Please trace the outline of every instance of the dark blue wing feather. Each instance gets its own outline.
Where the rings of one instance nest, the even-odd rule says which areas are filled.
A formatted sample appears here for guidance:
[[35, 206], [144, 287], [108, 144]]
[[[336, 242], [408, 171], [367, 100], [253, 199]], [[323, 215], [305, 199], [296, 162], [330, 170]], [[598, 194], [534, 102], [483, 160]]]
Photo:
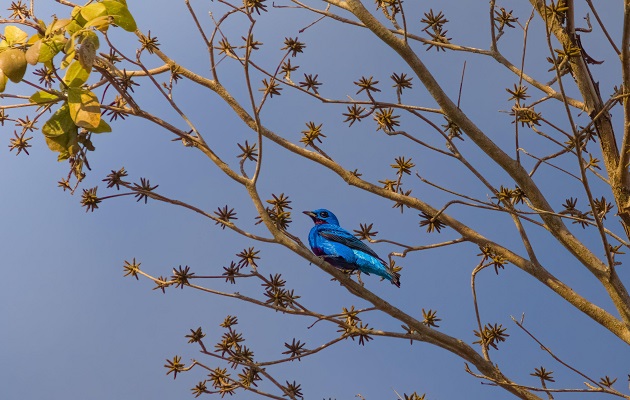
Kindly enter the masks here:
[[384, 262], [374, 251], [363, 242], [356, 237], [350, 233], [342, 229], [337, 229], [328, 228], [319, 230], [319, 234], [323, 237], [327, 239], [344, 245], [352, 249], [364, 252]]

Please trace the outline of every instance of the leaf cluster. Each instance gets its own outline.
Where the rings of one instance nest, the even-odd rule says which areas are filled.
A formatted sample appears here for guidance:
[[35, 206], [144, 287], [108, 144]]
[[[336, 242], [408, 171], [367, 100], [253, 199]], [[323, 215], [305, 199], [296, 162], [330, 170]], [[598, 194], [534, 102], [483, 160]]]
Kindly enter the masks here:
[[[258, 386], [257, 382], [261, 380], [258, 370], [254, 363], [254, 352], [244, 345], [245, 340], [242, 334], [234, 328], [238, 323], [237, 317], [228, 315], [220, 325], [225, 331], [222, 335], [220, 340], [216, 343], [214, 352], [229, 363], [229, 367], [234, 370], [242, 366], [244, 366], [236, 379], [232, 378], [227, 369], [218, 367], [210, 371], [209, 380], [215, 390], [222, 395], [228, 394], [232, 395], [239, 388], [246, 388]], [[192, 392], [197, 392], [194, 387]]]
[[491, 266], [493, 266], [496, 274], [498, 275], [498, 269], [504, 269], [506, 264], [510, 263], [509, 262], [506, 257], [502, 255], [497, 253], [492, 247], [488, 246], [483, 246], [485, 247], [480, 247], [481, 253], [477, 255], [482, 257], [481, 264], [486, 264], [484, 263], [489, 262]]
[[482, 346], [486, 347], [490, 346], [496, 350], [498, 350], [498, 343], [506, 341], [509, 334], [505, 333], [506, 329], [500, 324], [487, 324], [483, 328], [481, 332], [474, 330], [474, 335], [480, 339], [472, 343], [484, 345]]
[[291, 308], [300, 296], [296, 295], [293, 289], [289, 290], [285, 288], [286, 282], [281, 276], [281, 274], [277, 274], [273, 275], [270, 275], [269, 279], [265, 279], [262, 285], [264, 289], [264, 294], [267, 299], [264, 304], [269, 304], [276, 308]]
[[[30, 98], [30, 102], [48, 110], [60, 104], [40, 129], [49, 148], [58, 154], [58, 161], [80, 157], [82, 164], [87, 162], [85, 152], [95, 150], [89, 136], [93, 133], [111, 132], [111, 128], [101, 117], [101, 105], [97, 97], [86, 85], [97, 59], [96, 53], [100, 46], [99, 34], [105, 34], [111, 26], [118, 26], [130, 32], [136, 31], [136, 23], [123, 0], [102, 0], [73, 8], [70, 19], [53, 19], [48, 25], [42, 19], [35, 19], [30, 10], [22, 1], [12, 2], [9, 9], [13, 18], [32, 21], [38, 29], [31, 37], [15, 25], [6, 25], [0, 47], [0, 92], [4, 91], [8, 81], [21, 82], [26, 72], [28, 64], [42, 66], [34, 72], [46, 89], [35, 92]], [[23, 137], [26, 130], [38, 129], [33, 126], [23, 128], [22, 134], [17, 134], [10, 147], [20, 152], [27, 152], [29, 138]], [[52, 83], [60, 79], [60, 90], [52, 90]], [[59, 70], [66, 70], [63, 78], [59, 74]], [[58, 55], [62, 55], [60, 63], [56, 60]]]
[[[283, 192], [279, 195], [272, 194], [272, 199], [266, 200], [267, 203], [271, 205], [271, 207], [266, 207], [265, 210], [275, 227], [281, 230], [286, 231], [292, 221], [291, 216], [291, 211], [292, 207], [290, 206], [291, 202], [288, 197]], [[259, 216], [256, 217], [256, 224], [262, 223], [262, 218]]]
[[494, 13], [494, 22], [496, 28], [501, 34], [506, 26], [510, 28], [515, 28], [514, 24], [518, 22], [518, 17], [513, 17], [513, 10], [507, 11], [503, 6], [498, 9], [495, 8]]
[[419, 224], [421, 228], [422, 227], [426, 226], [427, 233], [438, 232], [436, 233], [441, 233], [441, 230], [446, 226], [440, 219], [433, 216], [424, 212], [418, 215], [422, 218]]
[[436, 15], [432, 9], [427, 13], [424, 13], [424, 17], [420, 22], [426, 25], [422, 30], [428, 34], [430, 42], [423, 43], [428, 46], [427, 51], [434, 47], [438, 51], [445, 51], [445, 48], [439, 44], [448, 44], [452, 38], [447, 37], [447, 30], [444, 29], [444, 25], [449, 21], [445, 17], [444, 13], [440, 10]]

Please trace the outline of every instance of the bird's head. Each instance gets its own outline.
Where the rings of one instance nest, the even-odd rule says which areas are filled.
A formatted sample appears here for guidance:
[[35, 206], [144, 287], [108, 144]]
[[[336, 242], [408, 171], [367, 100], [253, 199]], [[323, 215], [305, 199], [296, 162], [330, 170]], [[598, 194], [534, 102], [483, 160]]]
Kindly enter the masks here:
[[328, 224], [335, 225], [339, 226], [339, 222], [335, 215], [331, 212], [325, 209], [319, 209], [312, 211], [303, 211], [303, 213], [311, 217], [313, 221], [316, 225], [324, 224]]

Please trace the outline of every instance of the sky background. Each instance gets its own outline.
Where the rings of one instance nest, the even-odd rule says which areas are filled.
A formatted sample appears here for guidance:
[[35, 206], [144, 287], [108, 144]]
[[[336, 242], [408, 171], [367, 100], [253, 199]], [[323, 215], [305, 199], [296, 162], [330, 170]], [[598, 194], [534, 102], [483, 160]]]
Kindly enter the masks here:
[[[205, 378], [202, 370], [166, 377], [165, 360], [179, 354], [187, 365], [194, 357], [214, 368], [217, 363], [198, 354], [198, 346], [185, 343], [189, 329], [204, 328], [206, 344], [211, 348], [223, 332], [218, 326], [227, 315], [239, 315], [239, 328], [259, 360], [282, 357], [283, 343], [297, 337], [312, 348], [336, 337], [336, 327], [319, 323], [309, 330], [312, 320], [283, 314], [187, 289], [152, 290], [152, 282], [123, 277], [123, 261], [136, 258], [149, 275], [170, 275], [173, 267], [188, 265], [199, 275], [219, 274], [247, 246], [262, 250], [259, 270], [266, 275], [280, 273], [305, 304], [322, 313], [336, 313], [349, 306], [365, 307], [322, 271], [283, 248], [251, 242], [188, 211], [153, 201], [146, 205], [127, 197], [102, 202], [96, 212], [86, 214], [75, 197], [57, 188], [57, 181], [67, 174], [67, 164], [58, 162], [37, 131], [29, 155], [16, 157], [5, 148], [0, 154], [0, 242], [4, 244], [1, 258], [0, 315], [0, 399], [158, 399], [187, 398], [193, 385]], [[617, 338], [565, 303], [522, 271], [509, 266], [497, 276], [489, 269], [478, 275], [479, 304], [483, 322], [504, 324], [511, 337], [490, 355], [507, 376], [523, 384], [539, 384], [530, 374], [541, 365], [553, 371], [558, 387], [582, 387], [584, 379], [559, 366], [509, 320], [525, 313], [526, 326], [564, 361], [597, 379], [605, 375], [620, 378], [615, 388], [625, 389], [630, 351]], [[377, 337], [365, 346], [349, 340], [315, 356], [269, 369], [279, 381], [301, 382], [306, 399], [350, 399], [361, 393], [368, 400], [396, 398], [396, 393], [426, 393], [428, 399], [466, 398], [471, 399], [506, 398], [507, 392], [486, 386], [464, 372], [464, 361], [431, 345]], [[238, 212], [238, 225], [264, 235], [263, 225], [253, 226], [255, 211], [244, 190], [227, 178], [199, 152], [184, 147], [159, 127], [131, 118], [113, 123], [113, 133], [97, 135], [85, 188], [99, 186], [99, 195], [108, 194], [101, 178], [124, 166], [133, 182], [146, 177], [159, 186], [158, 192], [210, 211], [228, 204]], [[332, 98], [361, 98], [352, 82], [365, 75], [381, 81], [379, 99], [395, 101], [390, 74], [412, 72], [368, 32], [327, 19], [301, 33], [297, 32], [316, 19], [306, 12], [272, 8], [258, 18], [254, 36], [264, 44], [255, 61], [273, 70], [281, 58], [284, 38], [299, 36], [308, 48], [291, 62], [301, 66], [292, 80], [301, 82], [304, 73], [319, 74], [322, 95]], [[492, 195], [460, 166], [397, 137], [387, 137], [367, 120], [348, 129], [342, 118], [345, 106], [326, 106], [285, 89], [280, 97], [269, 99], [261, 115], [264, 126], [297, 143], [308, 121], [323, 123], [324, 150], [348, 169], [358, 168], [370, 182], [396, 177], [389, 166], [397, 156], [412, 157], [419, 175], [484, 200]], [[389, 202], [348, 186], [333, 174], [266, 141], [259, 190], [264, 199], [283, 192], [291, 198], [294, 213], [290, 231], [305, 241], [312, 222], [299, 211], [324, 207], [333, 211], [346, 229], [358, 229], [360, 223], [373, 223], [380, 237], [417, 246], [458, 238], [452, 231], [427, 235], [415, 211], [394, 209]], [[469, 277], [477, 262], [478, 247], [466, 244], [411, 254], [398, 262], [403, 268], [400, 290], [372, 276], [364, 279], [367, 288], [420, 319], [423, 308], [438, 310], [441, 331], [472, 344], [476, 327]], [[418, 42], [412, 45], [449, 95], [456, 99], [463, 62], [468, 62], [460, 107], [496, 142], [513, 155], [513, 132], [506, 89], [518, 80], [494, 61], [473, 54], [427, 51]], [[162, 51], [194, 71], [209, 77], [208, 56], [182, 1], [127, 2], [142, 31], [158, 37]], [[214, 94], [183, 81], [175, 89], [175, 98], [219, 155], [236, 167], [239, 142], [256, 138]], [[444, 10], [453, 43], [485, 48], [490, 45], [487, 2], [405, 2], [413, 33], [420, 33], [422, 12]], [[594, 278], [541, 230], [530, 226], [533, 243], [544, 265], [583, 296], [610, 310], [610, 302]], [[493, 239], [524, 253], [509, 218], [456, 206], [448, 212]], [[582, 39], [590, 56], [609, 61], [591, 68], [605, 99], [620, 79], [616, 57], [597, 29]], [[525, 70], [542, 81], [550, 80], [543, 24], [535, 18], [530, 33]], [[535, 176], [557, 210], [568, 196], [585, 199], [579, 185], [548, 167]], [[187, 129], [153, 88], [136, 88], [138, 104], [183, 129]], [[465, 140], [460, 148], [496, 186], [514, 184]], [[240, 100], [246, 101], [242, 69], [230, 59], [219, 64], [221, 81]], [[404, 179], [404, 187], [439, 209], [450, 197], [421, 183], [413, 175]], [[500, 48], [515, 65], [521, 61], [522, 29], [507, 30]], [[620, 2], [603, 2], [600, 12], [615, 39], [619, 37], [622, 9]], [[404, 129], [428, 142], [443, 147], [443, 140], [416, 120], [401, 117]], [[213, 27], [208, 10], [217, 18], [227, 9], [216, 2], [192, 1], [205, 28]], [[36, 15], [48, 22], [54, 12], [61, 18], [70, 11], [50, 0], [36, 0]], [[403, 95], [404, 102], [430, 107], [436, 106], [414, 77], [414, 89]], [[377, 329], [400, 330], [400, 323], [374, 313], [363, 318]], [[258, 284], [228, 285], [210, 282], [213, 287], [263, 296]], [[112, 39], [127, 51], [137, 45], [135, 35], [116, 29]], [[248, 29], [243, 19], [237, 19], [222, 31], [236, 42]], [[522, 146], [540, 152], [548, 145], [523, 128]], [[524, 2], [505, 1], [498, 5], [514, 10], [523, 23], [531, 11]], [[559, 106], [544, 107], [545, 116], [566, 127], [566, 117]], [[576, 234], [604, 256], [593, 233], [572, 227]], [[372, 246], [382, 256], [399, 249], [386, 243]], [[7, 143], [15, 128], [9, 123], [0, 128]], [[30, 95], [30, 90], [10, 84], [7, 91]], [[608, 195], [603, 186], [592, 180], [597, 196]], [[630, 274], [620, 266], [622, 281], [630, 283]], [[160, 65], [154, 57], [144, 57], [149, 66]], [[619, 233], [622, 229], [611, 221], [609, 227]], [[241, 391], [235, 398], [255, 398]], [[576, 117], [583, 126], [587, 116]], [[541, 96], [531, 87], [528, 94]]]

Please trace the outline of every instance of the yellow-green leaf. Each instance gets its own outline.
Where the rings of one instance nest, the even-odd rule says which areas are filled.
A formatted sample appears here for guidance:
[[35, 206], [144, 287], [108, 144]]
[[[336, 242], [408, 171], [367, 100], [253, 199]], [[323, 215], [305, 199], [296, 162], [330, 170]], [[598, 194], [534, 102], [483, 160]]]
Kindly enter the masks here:
[[0, 70], [0, 93], [4, 92], [8, 79], [2, 70]]
[[80, 13], [82, 9], [82, 7], [80, 6], [75, 6], [71, 12], [71, 17], [74, 19], [78, 19], [76, 18], [80, 17]]
[[28, 38], [28, 34], [19, 28], [15, 26], [11, 25], [6, 25], [4, 33], [5, 39], [8, 45], [20, 44], [24, 44]]
[[100, 104], [96, 95], [92, 92], [85, 89], [70, 87], [68, 91], [68, 102], [72, 119], [77, 126], [89, 129], [97, 129], [101, 121]]
[[108, 11], [106, 7], [103, 3], [93, 3], [81, 8], [80, 14], [86, 21], [90, 21], [96, 18], [101, 17], [107, 15]]
[[73, 21], [70, 19], [53, 19], [53, 20], [50, 25], [48, 25], [47, 29], [46, 27], [45, 36], [48, 37], [55, 34], [60, 34], [60, 31], [64, 29], [67, 25], [71, 23]]
[[111, 126], [103, 119], [101, 118], [99, 125], [95, 128], [85, 128], [89, 131], [95, 133], [102, 133], [111, 132], [112, 130]]
[[76, 53], [73, 49], [72, 52], [67, 54], [66, 55], [63, 59], [61, 65], [61, 67], [62, 69], [68, 67], [68, 66], [76, 56]]
[[35, 93], [29, 98], [30, 103], [40, 104], [54, 102], [60, 100], [61, 98], [59, 95], [50, 93], [45, 91], [39, 91]]
[[68, 104], [64, 103], [51, 117], [44, 125], [41, 130], [46, 137], [53, 137], [65, 135], [67, 132], [78, 131], [77, 127], [70, 115], [70, 110]]
[[82, 7], [76, 6], [71, 13], [72, 21], [66, 28], [66, 31], [72, 35], [73, 34], [82, 29], [87, 21], [81, 14]]
[[101, 3], [107, 8], [107, 14], [114, 18], [114, 23], [124, 29], [130, 32], [134, 32], [137, 28], [136, 22], [125, 4], [114, 0], [105, 0]]
[[93, 27], [103, 32], [107, 30], [111, 24], [111, 20], [110, 16], [106, 15], [105, 16], [99, 17], [94, 19], [87, 22], [86, 23], [84, 27], [86, 28]]
[[9, 79], [14, 82], [17, 83], [21, 81], [26, 71], [27, 63], [25, 55], [25, 52], [16, 48], [10, 48], [0, 53], [0, 68]]
[[74, 35], [74, 34], [84, 28], [83, 27], [83, 26], [78, 23], [77, 21], [73, 20], [66, 26], [66, 30], [70, 35]]
[[32, 45], [41, 40], [42, 36], [38, 34], [35, 34], [31, 36], [26, 43], [28, 45]]
[[77, 140], [78, 132], [78, 128], [73, 121], [70, 115], [70, 109], [68, 103], [64, 103], [51, 117], [42, 128], [42, 132], [45, 136], [46, 142], [49, 148], [54, 151], [59, 152], [58, 160], [61, 161], [77, 153], [78, 151], [78, 144]]
[[77, 137], [78, 139], [77, 129], [67, 132], [65, 135], [51, 137], [45, 136], [46, 142], [49, 148], [53, 151], [59, 152], [58, 161], [62, 161], [67, 159], [71, 156], [75, 155], [79, 149], [78, 142]]
[[67, 54], [75, 51], [76, 44], [74, 39], [75, 39], [73, 34], [73, 37], [70, 38], [70, 40], [67, 40], [64, 45], [63, 51]]
[[62, 35], [56, 35], [49, 39], [43, 39], [41, 48], [39, 50], [39, 55], [38, 62], [45, 63], [53, 59], [55, 55], [59, 53], [63, 48], [67, 39]]
[[85, 69], [82, 64], [78, 61], [74, 61], [69, 66], [63, 79], [66, 84], [70, 87], [74, 87], [76, 88], [82, 86], [87, 80], [90, 74], [90, 71]]

